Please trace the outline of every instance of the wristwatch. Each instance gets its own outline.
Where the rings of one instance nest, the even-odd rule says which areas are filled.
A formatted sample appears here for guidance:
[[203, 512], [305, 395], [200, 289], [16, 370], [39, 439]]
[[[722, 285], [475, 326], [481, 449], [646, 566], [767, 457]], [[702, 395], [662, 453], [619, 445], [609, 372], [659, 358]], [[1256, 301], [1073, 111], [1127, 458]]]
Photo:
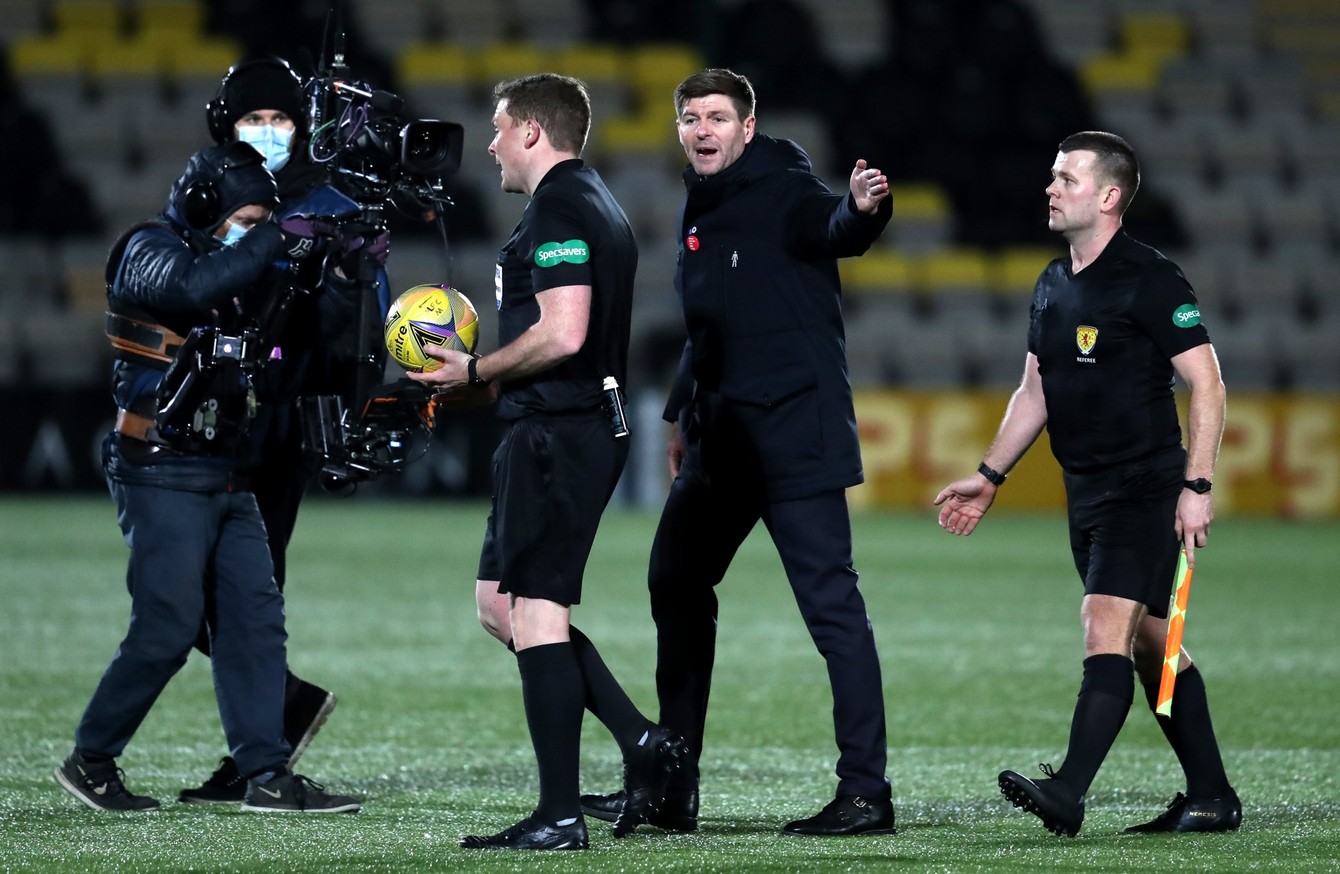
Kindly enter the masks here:
[[481, 387], [487, 385], [488, 381], [477, 374], [477, 369], [478, 355], [470, 358], [467, 364], [467, 374], [468, 384], [472, 387]]
[[983, 461], [979, 466], [978, 473], [994, 485], [998, 487], [1006, 481], [1007, 476], [998, 472], [989, 466]]
[[1185, 480], [1183, 484], [1184, 488], [1191, 490], [1198, 494], [1206, 494], [1210, 492], [1212, 488], [1212, 482], [1202, 477], [1190, 480]]

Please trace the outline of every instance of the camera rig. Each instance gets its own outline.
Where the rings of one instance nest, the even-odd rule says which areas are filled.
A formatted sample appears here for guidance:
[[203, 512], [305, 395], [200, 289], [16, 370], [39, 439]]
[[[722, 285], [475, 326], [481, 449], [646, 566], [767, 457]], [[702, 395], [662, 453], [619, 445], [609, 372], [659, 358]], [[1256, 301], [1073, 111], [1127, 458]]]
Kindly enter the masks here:
[[[338, 5], [334, 3], [327, 21], [320, 70], [305, 84], [309, 106], [309, 154], [313, 163], [329, 167], [332, 184], [359, 204], [360, 214], [330, 220], [345, 234], [369, 240], [386, 231], [386, 205], [393, 205], [412, 218], [436, 220], [446, 249], [447, 237], [443, 211], [452, 204], [443, 191], [443, 179], [459, 170], [464, 132], [460, 124], [430, 119], [406, 119], [401, 97], [349, 79]], [[306, 453], [319, 461], [325, 487], [335, 491], [401, 468], [424, 453], [432, 431], [435, 404], [427, 391], [408, 379], [380, 386], [384, 359], [374, 349], [382, 344], [370, 334], [374, 319], [378, 265], [366, 251], [360, 251], [352, 276], [358, 290], [355, 384], [347, 394], [303, 397], [299, 404]], [[414, 450], [421, 437], [424, 450]], [[324, 63], [328, 47], [332, 61]]]
[[314, 163], [331, 167], [334, 184], [365, 207], [379, 207], [390, 201], [401, 207], [412, 205], [419, 214], [441, 215], [440, 206], [451, 204], [442, 191], [442, 180], [460, 169], [464, 131], [460, 124], [432, 119], [404, 119], [404, 99], [391, 92], [373, 89], [365, 83], [351, 81], [344, 53], [344, 34], [338, 23], [336, 6], [327, 22], [327, 38], [333, 28], [332, 60], [305, 84], [309, 106], [309, 154]]
[[435, 417], [435, 402], [426, 389], [407, 379], [375, 388], [361, 410], [348, 409], [339, 395], [304, 396], [300, 401], [304, 445], [309, 454], [320, 457], [322, 484], [329, 490], [339, 490], [386, 473], [396, 472], [426, 452]]

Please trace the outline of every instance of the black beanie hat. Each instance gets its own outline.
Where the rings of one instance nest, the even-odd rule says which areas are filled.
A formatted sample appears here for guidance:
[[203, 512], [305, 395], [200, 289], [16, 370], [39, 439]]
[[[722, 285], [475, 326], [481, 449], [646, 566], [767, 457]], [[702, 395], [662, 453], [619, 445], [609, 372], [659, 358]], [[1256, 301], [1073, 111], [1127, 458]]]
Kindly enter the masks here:
[[280, 110], [290, 116], [300, 128], [306, 122], [302, 83], [294, 71], [284, 62], [277, 58], [264, 58], [237, 64], [224, 79], [221, 95], [224, 121], [230, 129], [245, 113], [263, 109]]
[[258, 204], [274, 211], [279, 204], [275, 179], [265, 166], [263, 157], [251, 145], [235, 142], [203, 149], [191, 156], [185, 171], [172, 187], [168, 204], [184, 223], [197, 230], [212, 233], [226, 219], [242, 206]]

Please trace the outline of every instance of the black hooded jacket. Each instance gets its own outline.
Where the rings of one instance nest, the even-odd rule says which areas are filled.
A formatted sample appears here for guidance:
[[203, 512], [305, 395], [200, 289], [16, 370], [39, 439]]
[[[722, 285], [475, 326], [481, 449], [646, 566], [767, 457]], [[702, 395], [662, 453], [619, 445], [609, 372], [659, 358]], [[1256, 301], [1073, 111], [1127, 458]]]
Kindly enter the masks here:
[[846, 355], [837, 258], [860, 255], [878, 238], [892, 215], [888, 198], [873, 217], [859, 212], [851, 196], [834, 194], [812, 173], [808, 156], [793, 142], [757, 134], [738, 160], [718, 174], [700, 178], [690, 167], [685, 170], [687, 197], [682, 218], [676, 281], [689, 337], [665, 418], [680, 421], [688, 441], [698, 443], [709, 476], [748, 469], [762, 478], [770, 501], [793, 499], [860, 483], [863, 477]]
[[[195, 327], [216, 326], [228, 332], [244, 325], [264, 305], [275, 287], [266, 278], [276, 259], [283, 255], [282, 232], [271, 222], [255, 226], [234, 245], [226, 247], [207, 230], [189, 227], [182, 218], [182, 201], [190, 171], [174, 186], [167, 208], [154, 220], [132, 228], [112, 247], [107, 268], [108, 309], [112, 313], [166, 328], [183, 338]], [[115, 361], [112, 381], [113, 397], [118, 408], [151, 418], [156, 408], [155, 395], [167, 367], [130, 356]], [[131, 468], [118, 458], [110, 461], [109, 474], [128, 481], [132, 475]], [[211, 465], [232, 467], [247, 461], [239, 456], [210, 459]], [[225, 198], [224, 210], [237, 206]], [[166, 457], [155, 461], [185, 461]]]

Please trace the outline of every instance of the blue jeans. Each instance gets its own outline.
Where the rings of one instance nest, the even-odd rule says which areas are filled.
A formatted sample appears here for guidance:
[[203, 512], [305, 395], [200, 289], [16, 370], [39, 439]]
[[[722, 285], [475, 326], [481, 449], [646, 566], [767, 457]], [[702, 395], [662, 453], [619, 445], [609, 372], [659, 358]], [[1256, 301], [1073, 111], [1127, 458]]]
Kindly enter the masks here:
[[117, 506], [119, 524], [131, 552], [126, 581], [132, 599], [129, 629], [98, 685], [76, 731], [76, 748], [83, 754], [119, 756], [167, 684], [184, 663], [208, 615], [212, 634], [212, 670], [221, 720], [230, 749], [241, 773], [248, 775], [286, 765], [290, 750], [281, 732], [286, 661], [286, 639], [282, 596], [275, 585], [265, 529], [251, 492], [189, 491], [115, 481], [108, 482]]

